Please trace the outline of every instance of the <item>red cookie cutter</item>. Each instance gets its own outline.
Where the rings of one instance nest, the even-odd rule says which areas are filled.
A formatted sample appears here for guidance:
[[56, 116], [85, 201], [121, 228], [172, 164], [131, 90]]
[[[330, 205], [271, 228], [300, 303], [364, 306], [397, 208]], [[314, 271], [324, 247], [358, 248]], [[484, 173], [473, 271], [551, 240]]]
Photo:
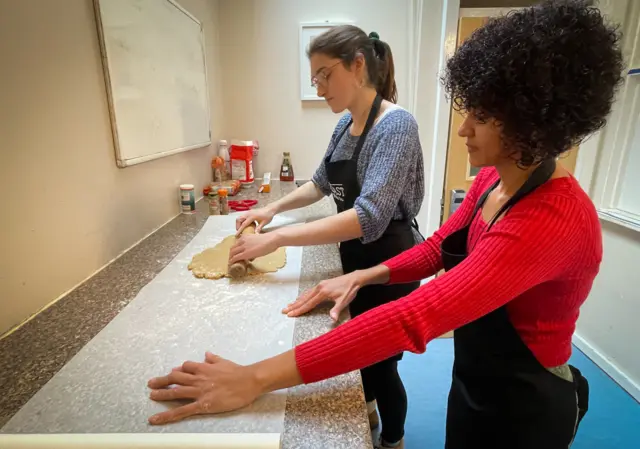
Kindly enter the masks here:
[[230, 209], [234, 211], [247, 211], [249, 210], [259, 202], [256, 200], [233, 200], [228, 202], [229, 204]]

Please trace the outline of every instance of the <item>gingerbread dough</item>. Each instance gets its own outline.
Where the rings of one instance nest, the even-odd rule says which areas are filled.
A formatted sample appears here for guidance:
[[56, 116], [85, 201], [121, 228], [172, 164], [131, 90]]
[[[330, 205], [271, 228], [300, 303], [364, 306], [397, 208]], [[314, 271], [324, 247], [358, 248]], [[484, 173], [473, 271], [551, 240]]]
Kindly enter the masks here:
[[[200, 253], [195, 255], [188, 267], [197, 278], [218, 279], [225, 277], [229, 277], [228, 269], [229, 255], [230, 249], [235, 242], [236, 238], [232, 235], [224, 239], [213, 248], [209, 248]], [[275, 272], [285, 266], [286, 262], [286, 253], [285, 248], [279, 248], [274, 252], [262, 257], [257, 258], [249, 264], [247, 274], [251, 275], [271, 272]]]

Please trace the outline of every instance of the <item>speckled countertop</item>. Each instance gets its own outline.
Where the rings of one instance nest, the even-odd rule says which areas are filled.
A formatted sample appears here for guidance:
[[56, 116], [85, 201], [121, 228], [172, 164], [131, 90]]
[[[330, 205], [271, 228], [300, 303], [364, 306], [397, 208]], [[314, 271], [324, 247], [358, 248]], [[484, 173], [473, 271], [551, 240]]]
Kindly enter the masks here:
[[[0, 428], [4, 425], [13, 415], [126, 306], [135, 298], [139, 291], [165, 267], [199, 231], [208, 217], [208, 207], [206, 201], [199, 201], [195, 215], [180, 215], [12, 334], [0, 341]], [[289, 389], [287, 398], [282, 449], [367, 448], [372, 446], [359, 373], [352, 373], [312, 385], [305, 385]], [[300, 284], [300, 292], [327, 278], [342, 274], [336, 245], [303, 248]], [[332, 328], [327, 307], [318, 308], [314, 312], [295, 320], [294, 345], [327, 332]], [[270, 194], [258, 194], [255, 188], [244, 190], [233, 199], [258, 199], [260, 206], [276, 200], [293, 190], [295, 185], [275, 181]], [[312, 220], [329, 215], [332, 211], [331, 203], [326, 199], [313, 206], [285, 214], [294, 218]]]

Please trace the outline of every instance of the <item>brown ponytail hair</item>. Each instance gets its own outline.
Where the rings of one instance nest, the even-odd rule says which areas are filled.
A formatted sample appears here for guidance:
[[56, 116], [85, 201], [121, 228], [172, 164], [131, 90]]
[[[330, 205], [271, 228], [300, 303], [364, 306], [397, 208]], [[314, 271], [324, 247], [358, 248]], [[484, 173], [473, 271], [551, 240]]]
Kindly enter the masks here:
[[397, 89], [394, 76], [394, 65], [392, 53], [388, 44], [380, 40], [378, 34], [373, 32], [368, 35], [361, 29], [352, 25], [341, 25], [332, 28], [313, 39], [307, 51], [308, 58], [315, 54], [323, 54], [333, 58], [341, 59], [345, 67], [349, 68], [359, 53], [363, 55], [367, 71], [368, 81], [384, 99], [393, 103], [397, 103]]

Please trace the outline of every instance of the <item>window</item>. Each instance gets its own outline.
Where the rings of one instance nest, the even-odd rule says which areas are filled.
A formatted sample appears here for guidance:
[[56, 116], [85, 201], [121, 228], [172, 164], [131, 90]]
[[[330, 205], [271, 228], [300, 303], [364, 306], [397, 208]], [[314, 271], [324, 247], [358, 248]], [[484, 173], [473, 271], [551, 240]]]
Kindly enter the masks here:
[[635, 119], [632, 123], [630, 137], [628, 142], [627, 155], [627, 159], [624, 168], [620, 192], [620, 198], [617, 205], [620, 209], [628, 211], [640, 217], [640, 118], [640, 111], [637, 107], [640, 103], [638, 96], [640, 92], [640, 76], [638, 76], [636, 85], [634, 102], [636, 106], [635, 110]]
[[629, 69], [608, 124], [599, 143], [596, 181], [594, 187], [594, 200], [598, 207], [601, 218], [618, 223], [624, 226], [640, 231], [640, 72], [640, 30], [640, 2], [631, 1], [625, 4], [627, 12], [623, 27], [624, 38], [623, 49], [626, 59], [629, 63]]

